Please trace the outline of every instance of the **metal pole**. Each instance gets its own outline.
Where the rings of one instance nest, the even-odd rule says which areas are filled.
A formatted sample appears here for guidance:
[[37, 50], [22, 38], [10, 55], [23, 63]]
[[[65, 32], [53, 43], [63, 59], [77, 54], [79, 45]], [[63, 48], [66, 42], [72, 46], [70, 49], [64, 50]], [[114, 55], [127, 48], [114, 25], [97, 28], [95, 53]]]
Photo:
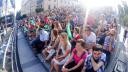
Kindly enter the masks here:
[[31, 0], [30, 2], [30, 17], [31, 15]]
[[6, 0], [5, 7], [6, 5], [5, 10], [5, 35], [7, 32], [7, 17], [6, 19], [7, 13], [7, 5], [8, 7], [7, 3], [8, 5], [8, 0]]
[[6, 66], [5, 68], [6, 62], [7, 52], [9, 48], [10, 42], [11, 44], [12, 32], [14, 31], [12, 31], [9, 37], [9, 39], [7, 43], [7, 46], [4, 53], [3, 63], [2, 70], [6, 70]]
[[59, 8], [58, 1], [60, 0], [57, 0], [57, 8]]

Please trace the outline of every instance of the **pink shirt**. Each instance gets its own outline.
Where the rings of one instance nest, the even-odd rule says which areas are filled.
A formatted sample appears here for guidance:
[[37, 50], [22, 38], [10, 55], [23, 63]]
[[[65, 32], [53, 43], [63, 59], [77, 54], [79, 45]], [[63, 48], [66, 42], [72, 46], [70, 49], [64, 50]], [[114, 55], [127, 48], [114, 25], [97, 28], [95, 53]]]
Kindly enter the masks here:
[[45, 23], [48, 23], [48, 18], [46, 16], [44, 19]]
[[78, 64], [81, 59], [85, 60], [87, 56], [87, 53], [85, 52], [84, 51], [80, 57], [77, 55], [76, 47], [75, 49], [74, 47], [73, 51], [74, 55], [73, 54], [73, 58], [76, 64]]

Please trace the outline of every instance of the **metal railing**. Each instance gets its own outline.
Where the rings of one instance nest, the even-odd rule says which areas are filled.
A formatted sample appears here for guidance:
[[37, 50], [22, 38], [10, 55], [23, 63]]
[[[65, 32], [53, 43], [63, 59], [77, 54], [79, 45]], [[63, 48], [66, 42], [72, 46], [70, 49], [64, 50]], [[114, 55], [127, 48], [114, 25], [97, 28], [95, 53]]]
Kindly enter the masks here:
[[14, 31], [13, 36], [13, 42], [11, 55], [12, 68], [12, 72], [19, 72], [19, 70], [18, 66], [20, 63], [18, 65], [17, 60], [16, 50], [17, 52], [16, 48], [17, 50], [17, 31], [15, 27]]
[[[12, 31], [9, 37], [9, 39], [7, 43], [7, 45], [4, 52], [3, 63], [2, 69], [3, 71], [12, 72], [23, 72], [21, 68], [21, 64], [20, 63], [18, 51], [17, 44], [17, 33], [18, 31], [17, 26], [15, 26]], [[8, 54], [9, 52], [10, 64], [12, 65], [8, 65], [8, 58]], [[9, 66], [10, 69], [8, 69], [8, 66]]]
[[13, 43], [12, 47], [13, 45], [12, 50], [12, 72], [23, 72], [21, 66], [19, 56], [17, 45], [17, 39], [18, 41], [17, 37], [18, 29], [17, 24], [14, 25], [16, 25], [14, 31], [13, 35], [14, 33], [13, 38]]
[[7, 54], [10, 49], [10, 45], [12, 44], [11, 40], [12, 42], [13, 31], [15, 30], [12, 30], [11, 35], [10, 33], [9, 39], [7, 43], [7, 45], [4, 52], [3, 63], [2, 69], [5, 70], [6, 70], [6, 64], [7, 58]]

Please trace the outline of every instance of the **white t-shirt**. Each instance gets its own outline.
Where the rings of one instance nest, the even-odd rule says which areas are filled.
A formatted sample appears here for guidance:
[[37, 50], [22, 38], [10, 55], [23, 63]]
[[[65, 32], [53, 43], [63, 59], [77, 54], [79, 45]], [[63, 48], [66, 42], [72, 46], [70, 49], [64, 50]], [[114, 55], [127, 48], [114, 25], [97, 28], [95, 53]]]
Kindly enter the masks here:
[[49, 39], [49, 33], [47, 31], [43, 30], [41, 30], [39, 37], [40, 35], [40, 39], [41, 41], [45, 41]]
[[91, 44], [95, 42], [96, 44], [96, 36], [94, 32], [90, 32], [92, 33], [87, 37], [86, 36], [85, 41], [87, 44]]

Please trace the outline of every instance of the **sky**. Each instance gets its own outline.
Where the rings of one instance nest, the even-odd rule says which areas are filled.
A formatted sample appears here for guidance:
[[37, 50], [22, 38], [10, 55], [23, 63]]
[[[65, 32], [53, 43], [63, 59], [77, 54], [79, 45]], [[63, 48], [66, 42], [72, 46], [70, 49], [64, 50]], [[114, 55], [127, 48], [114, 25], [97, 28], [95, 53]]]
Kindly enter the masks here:
[[21, 8], [21, 1], [23, 0], [15, 0], [16, 4], [16, 11], [19, 11]]
[[120, 1], [122, 0], [80, 0], [82, 5], [85, 7], [90, 8], [96, 8], [106, 6], [110, 6], [115, 7], [122, 2]]
[[2, 1], [4, 0], [0, 0], [0, 6], [2, 6]]

